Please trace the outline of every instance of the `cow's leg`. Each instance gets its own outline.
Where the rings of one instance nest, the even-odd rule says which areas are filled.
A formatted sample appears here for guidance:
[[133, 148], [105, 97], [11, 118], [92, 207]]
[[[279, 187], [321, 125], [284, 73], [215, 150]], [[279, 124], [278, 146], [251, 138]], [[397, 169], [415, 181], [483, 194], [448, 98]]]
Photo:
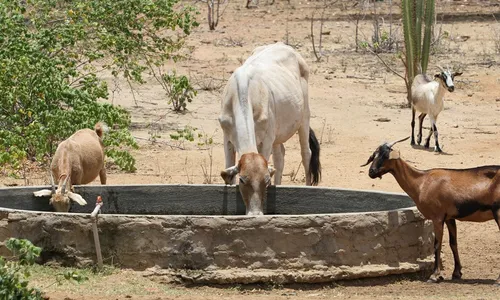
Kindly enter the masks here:
[[304, 168], [306, 176], [306, 185], [310, 186], [312, 181], [310, 171], [310, 166], [311, 156], [312, 154], [309, 145], [309, 123], [307, 120], [307, 124], [303, 124], [299, 129], [298, 131], [299, 135], [299, 139], [301, 151], [302, 161]]
[[412, 104], [412, 112], [411, 129], [411, 144], [412, 146], [415, 145], [414, 131], [415, 123], [415, 117], [416, 111]]
[[283, 144], [276, 144], [274, 145], [273, 146], [273, 154], [272, 152], [274, 167], [275, 168], [274, 181], [275, 185], [280, 185], [284, 168], [284, 163], [285, 149]]
[[451, 219], [446, 221], [446, 224], [448, 228], [449, 234], [449, 242], [454, 258], [454, 270], [452, 276], [453, 279], [461, 279], [462, 275], [461, 268], [462, 270], [462, 268], [459, 257], [457, 241], [457, 230], [456, 223], [455, 219]]
[[[229, 140], [228, 136], [224, 133], [224, 144], [225, 160], [225, 164], [226, 168], [229, 168], [235, 166], [236, 162], [236, 154], [234, 146]], [[235, 184], [235, 175], [232, 180], [231, 184]]]
[[423, 113], [422, 112], [419, 116], [419, 131], [417, 137], [417, 141], [418, 145], [420, 145], [422, 140], [422, 130], [423, 122], [427, 114]]
[[428, 282], [438, 282], [442, 280], [443, 280], [443, 278], [440, 273], [441, 263], [441, 253], [442, 241], [443, 233], [444, 221], [439, 219], [434, 219], [436, 220], [432, 220], [434, 227], [434, 236], [435, 234], [434, 248], [435, 256], [434, 269], [433, 273], [428, 280]]

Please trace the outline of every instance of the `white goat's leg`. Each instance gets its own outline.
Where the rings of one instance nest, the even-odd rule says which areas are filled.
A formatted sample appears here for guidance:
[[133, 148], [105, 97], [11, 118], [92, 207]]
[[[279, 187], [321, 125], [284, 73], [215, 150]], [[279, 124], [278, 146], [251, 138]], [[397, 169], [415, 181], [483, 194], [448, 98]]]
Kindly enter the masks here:
[[416, 111], [413, 105], [412, 106], [412, 113], [411, 130], [411, 144], [412, 146], [415, 145], [414, 131], [415, 123], [415, 117]]
[[[236, 154], [234, 146], [229, 140], [229, 139], [225, 133], [224, 135], [224, 143], [225, 163], [225, 167], [228, 168], [235, 166], [236, 162]], [[232, 180], [231, 184], [235, 184], [235, 175]]]
[[417, 141], [418, 145], [420, 145], [422, 140], [422, 130], [423, 122], [427, 114], [423, 113], [422, 112], [419, 116], [419, 131], [417, 137]]
[[298, 131], [301, 150], [302, 162], [304, 167], [306, 178], [306, 185], [310, 186], [312, 184], [312, 180], [310, 172], [310, 166], [311, 156], [312, 154], [309, 145], [309, 122], [303, 122], [306, 123], [301, 126]]
[[435, 142], [435, 152], [442, 152], [442, 151], [439, 144], [438, 137], [438, 130], [436, 124], [436, 118], [429, 115], [430, 117], [431, 123], [431, 127], [434, 134]]
[[443, 234], [444, 222], [443, 220], [435, 219], [436, 220], [432, 220], [434, 227], [434, 233], [435, 237], [434, 246], [435, 256], [434, 269], [433, 273], [428, 280], [428, 282], [438, 282], [442, 280], [443, 280], [443, 278], [440, 273], [441, 264], [441, 251]]
[[281, 183], [282, 176], [284, 167], [284, 163], [285, 149], [283, 144], [277, 144], [273, 145], [273, 154], [272, 152], [273, 159], [274, 169], [275, 167], [274, 181], [275, 185], [280, 185]]

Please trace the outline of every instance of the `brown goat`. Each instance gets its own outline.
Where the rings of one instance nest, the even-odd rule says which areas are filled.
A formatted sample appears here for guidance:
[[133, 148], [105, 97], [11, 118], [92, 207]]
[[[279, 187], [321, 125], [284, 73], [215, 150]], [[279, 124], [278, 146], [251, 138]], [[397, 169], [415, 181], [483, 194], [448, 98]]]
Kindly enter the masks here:
[[[81, 205], [85, 205], [88, 203], [78, 194], [74, 193], [72, 185], [86, 184], [92, 182], [99, 174], [101, 184], [106, 184], [106, 171], [104, 165], [104, 146], [102, 141], [103, 129], [101, 124], [97, 123], [94, 130], [88, 129], [79, 130], [67, 139], [59, 144], [53, 158], [51, 165], [51, 190], [46, 189], [34, 192], [35, 197], [51, 196], [50, 202], [54, 207], [57, 212], [68, 212], [70, 207], [70, 199]], [[54, 178], [57, 178], [58, 186], [57, 191], [54, 184]]]
[[[362, 167], [372, 163], [369, 170], [369, 177], [373, 179], [382, 176], [387, 173], [391, 173], [404, 191], [409, 195], [425, 218], [432, 220], [434, 227], [435, 241], [434, 246], [435, 254], [434, 271], [428, 281], [437, 282], [444, 279], [440, 274], [441, 259], [440, 257], [444, 225], [446, 222], [449, 233], [449, 241], [455, 264], [452, 279], [460, 279], [462, 275], [457, 245], [457, 235], [456, 220], [463, 221], [482, 222], [494, 219], [500, 228], [500, 166], [484, 166], [467, 169], [441, 169], [419, 170], [412, 167], [403, 160], [399, 156], [392, 148], [394, 144], [408, 139], [410, 137], [391, 143], [386, 143], [379, 146]], [[500, 275], [495, 284], [500, 286]]]

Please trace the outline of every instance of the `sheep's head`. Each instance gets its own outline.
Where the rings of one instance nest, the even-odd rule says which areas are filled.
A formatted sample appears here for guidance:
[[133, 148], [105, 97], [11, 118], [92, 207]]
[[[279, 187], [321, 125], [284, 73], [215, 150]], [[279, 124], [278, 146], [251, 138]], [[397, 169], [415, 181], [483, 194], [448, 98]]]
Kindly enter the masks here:
[[267, 195], [267, 188], [271, 183], [271, 178], [275, 171], [272, 167], [269, 167], [265, 158], [261, 155], [257, 153], [246, 153], [241, 156], [237, 166], [234, 166], [222, 171], [221, 176], [224, 180], [226, 184], [232, 184], [236, 175], [239, 174], [239, 189], [246, 206], [246, 215], [263, 215], [263, 203]]
[[67, 186], [71, 181], [69, 180], [69, 176], [66, 177], [61, 186], [61, 187], [56, 190], [53, 178], [51, 173], [51, 190], [45, 189], [35, 192], [34, 191], [34, 196], [39, 197], [50, 196], [49, 204], [53, 206], [56, 212], [68, 212], [70, 208], [70, 201], [72, 200], [76, 202], [81, 205], [86, 205], [87, 203], [79, 194], [71, 192], [66, 190]]
[[439, 73], [435, 74], [435, 78], [439, 78], [444, 87], [450, 92], [454, 92], [454, 80], [455, 76], [459, 76], [462, 75], [462, 72], [452, 72], [449, 68], [445, 70], [442, 67], [438, 66], [438, 68], [442, 71]]
[[371, 163], [369, 170], [369, 177], [373, 179], [380, 178], [389, 171], [386, 162], [389, 160], [399, 158], [399, 153], [395, 153], [392, 148], [395, 144], [409, 139], [409, 137], [390, 143], [385, 143], [379, 146], [373, 153], [369, 158], [366, 164], [360, 166], [363, 167]]

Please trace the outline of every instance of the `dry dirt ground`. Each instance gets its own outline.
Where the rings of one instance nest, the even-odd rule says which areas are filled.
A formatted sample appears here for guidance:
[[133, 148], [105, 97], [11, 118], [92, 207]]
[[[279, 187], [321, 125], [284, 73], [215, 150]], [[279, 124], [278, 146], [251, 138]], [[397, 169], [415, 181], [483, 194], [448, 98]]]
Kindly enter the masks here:
[[[346, 16], [360, 7], [342, 11], [336, 7], [326, 11], [323, 32], [323, 60], [316, 63], [310, 40], [310, 16], [317, 4], [324, 2], [279, 1], [269, 6], [262, 0], [256, 8], [245, 9], [243, 0], [230, 2], [215, 32], [207, 30], [205, 5], [199, 4], [201, 26], [189, 37], [190, 57], [174, 66], [179, 73], [190, 75], [200, 92], [184, 114], [173, 114], [160, 86], [150, 77], [146, 85], [138, 86], [135, 101], [124, 83], [109, 101], [127, 108], [132, 113], [133, 133], [138, 139], [141, 148], [133, 153], [137, 160], [137, 173], [124, 173], [109, 165], [108, 184], [177, 183], [223, 183], [217, 174], [224, 166], [222, 135], [217, 120], [220, 108], [222, 85], [256, 46], [286, 40], [306, 58], [311, 70], [310, 85], [311, 124], [321, 142], [322, 186], [402, 192], [392, 176], [388, 175], [381, 180], [373, 180], [368, 177], [366, 168], [359, 168], [380, 143], [409, 136], [411, 111], [403, 105], [406, 100], [404, 81], [386, 69], [375, 56], [362, 50], [355, 52], [355, 22]], [[451, 1], [437, 1], [437, 12], [446, 17], [436, 25], [443, 35], [435, 46], [436, 54], [431, 59], [430, 71], [437, 70], [435, 64], [463, 67], [464, 74], [456, 79], [456, 92], [446, 94], [445, 109], [440, 115], [437, 125], [444, 154], [438, 154], [419, 147], [412, 148], [408, 141], [398, 145], [402, 157], [418, 168], [424, 169], [436, 167], [460, 168], [499, 163], [500, 59], [500, 23], [493, 18], [500, 13], [500, 2], [475, 0]], [[354, 281], [321, 286], [184, 287], [153, 282], [132, 271], [120, 271], [104, 277], [92, 277], [90, 281], [79, 286], [66, 284], [45, 289], [53, 299], [170, 299], [317, 299], [343, 298], [356, 299], [376, 298], [389, 299], [500, 299], [500, 289], [491, 285], [500, 272], [500, 236], [497, 225], [492, 221], [483, 224], [459, 223], [458, 241], [463, 265], [464, 280], [451, 283], [452, 260], [446, 237], [443, 246], [446, 282], [436, 285], [423, 283], [422, 278], [394, 278]], [[283, 184], [304, 185], [303, 168], [296, 172], [301, 160], [297, 136], [284, 145], [287, 149]], [[200, 133], [213, 138], [213, 144], [207, 145], [199, 138], [195, 143], [170, 140], [169, 133], [192, 125]], [[360, 40], [372, 41], [373, 29], [370, 14], [360, 22]], [[394, 53], [381, 55], [395, 71], [403, 74], [402, 64]], [[392, 29], [397, 39], [402, 40], [399, 18], [397, 14]], [[35, 174], [26, 179], [27, 184], [47, 183], [46, 179]], [[26, 181], [1, 178], [3, 184], [22, 183]], [[38, 281], [42, 287], [48, 280], [42, 271]], [[382, 29], [389, 32], [388, 18], [385, 14]], [[203, 175], [202, 166], [212, 170], [210, 175]], [[318, 38], [319, 22], [315, 22], [315, 31]], [[389, 12], [388, 8], [381, 6], [378, 11]], [[113, 78], [102, 75], [113, 85]]]

